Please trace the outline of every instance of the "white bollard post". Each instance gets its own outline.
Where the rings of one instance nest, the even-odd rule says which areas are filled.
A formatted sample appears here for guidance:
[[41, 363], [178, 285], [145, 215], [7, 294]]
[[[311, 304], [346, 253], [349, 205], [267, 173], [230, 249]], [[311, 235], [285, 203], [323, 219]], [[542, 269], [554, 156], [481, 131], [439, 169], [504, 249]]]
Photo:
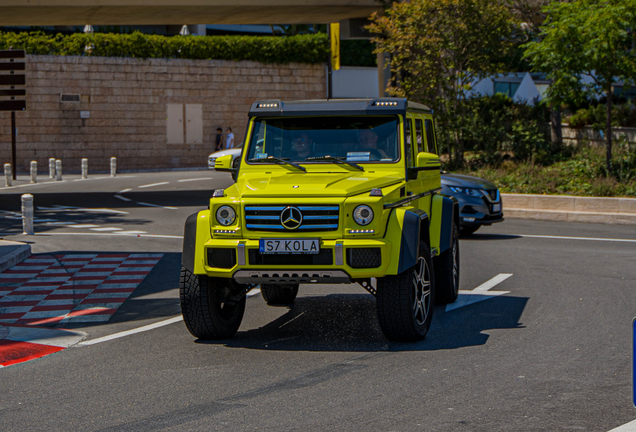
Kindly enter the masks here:
[[33, 196], [30, 194], [23, 194], [21, 198], [22, 206], [22, 214], [23, 230], [23, 234], [30, 235], [34, 235], [33, 222]]
[[49, 158], [49, 178], [52, 179], [55, 177], [56, 166], [55, 165], [55, 158]]
[[115, 177], [116, 175], [116, 171], [117, 161], [116, 157], [111, 157], [110, 161], [110, 165], [111, 177]]
[[6, 187], [11, 187], [12, 185], [12, 173], [11, 164], [7, 163], [5, 164], [4, 165], [4, 173], [5, 177]]
[[87, 179], [88, 171], [88, 159], [86, 158], [82, 158], [81, 163], [82, 180], [83, 179]]
[[62, 161], [59, 159], [55, 161], [56, 171], [56, 181], [61, 181], [62, 179]]
[[37, 161], [31, 161], [30, 166], [31, 183], [37, 183]]

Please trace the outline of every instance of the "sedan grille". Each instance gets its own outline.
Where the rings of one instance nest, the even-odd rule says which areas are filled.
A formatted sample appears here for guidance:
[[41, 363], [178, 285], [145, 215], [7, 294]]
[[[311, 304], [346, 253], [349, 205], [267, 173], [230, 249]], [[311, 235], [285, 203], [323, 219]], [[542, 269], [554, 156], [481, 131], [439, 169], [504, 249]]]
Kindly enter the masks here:
[[[285, 218], [292, 214], [288, 209], [295, 209], [293, 215], [298, 219], [298, 212], [302, 215], [302, 219], [299, 225], [293, 227], [294, 231], [302, 232], [311, 231], [333, 231], [338, 229], [339, 225], [339, 206], [335, 205], [318, 206], [302, 205], [248, 205], [245, 207], [246, 229], [254, 231], [278, 231], [289, 232], [293, 229], [287, 228], [283, 225], [283, 217], [282, 213], [286, 210]], [[288, 226], [293, 226], [293, 224], [288, 224]]]

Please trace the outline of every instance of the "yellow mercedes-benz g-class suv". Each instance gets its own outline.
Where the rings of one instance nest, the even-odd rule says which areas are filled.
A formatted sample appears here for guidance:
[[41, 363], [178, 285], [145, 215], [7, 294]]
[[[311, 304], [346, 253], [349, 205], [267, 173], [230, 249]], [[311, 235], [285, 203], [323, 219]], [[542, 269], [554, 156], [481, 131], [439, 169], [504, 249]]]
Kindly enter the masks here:
[[358, 283], [376, 297], [378, 319], [385, 337], [395, 341], [416, 341], [425, 337], [431, 322], [434, 302], [447, 303], [457, 300], [459, 284], [458, 206], [454, 198], [440, 194], [440, 166], [432, 112], [428, 107], [399, 98], [292, 101], [268, 100], [255, 102], [250, 109], [244, 148], [238, 170], [231, 166], [231, 154], [215, 161], [215, 170], [231, 172], [236, 182], [230, 188], [215, 190], [208, 209], [192, 215], [186, 220], [180, 286], [180, 301], [185, 324], [193, 336], [203, 339], [225, 339], [236, 334], [244, 315], [247, 292], [258, 285], [267, 304], [292, 304], [296, 298], [300, 284], [335, 284]]

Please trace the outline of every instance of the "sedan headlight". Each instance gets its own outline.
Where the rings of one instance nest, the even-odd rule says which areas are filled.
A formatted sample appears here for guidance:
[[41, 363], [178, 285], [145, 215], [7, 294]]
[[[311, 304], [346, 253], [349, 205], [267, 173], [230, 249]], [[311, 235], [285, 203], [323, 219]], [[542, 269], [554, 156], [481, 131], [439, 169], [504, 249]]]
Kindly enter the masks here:
[[482, 195], [478, 189], [459, 187], [450, 186], [451, 191], [462, 194], [474, 197], [482, 197]]
[[353, 217], [356, 223], [362, 226], [366, 226], [372, 222], [374, 215], [373, 210], [369, 206], [365, 205], [361, 205], [356, 207], [353, 213]]
[[234, 223], [236, 216], [235, 212], [233, 208], [229, 206], [221, 206], [216, 213], [216, 219], [221, 225], [228, 226]]

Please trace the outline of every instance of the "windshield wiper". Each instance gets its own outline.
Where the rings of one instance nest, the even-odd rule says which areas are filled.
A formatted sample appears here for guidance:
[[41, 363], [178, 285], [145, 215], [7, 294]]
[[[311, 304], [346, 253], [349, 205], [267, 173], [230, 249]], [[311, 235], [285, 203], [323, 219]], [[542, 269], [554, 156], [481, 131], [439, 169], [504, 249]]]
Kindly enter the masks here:
[[290, 158], [280, 158], [272, 156], [268, 156], [267, 158], [253, 158], [248, 160], [249, 163], [264, 163], [275, 162], [279, 164], [284, 164], [292, 166], [304, 172], [306, 172], [305, 168], [288, 160]]
[[337, 163], [344, 164], [348, 165], [362, 171], [364, 171], [363, 167], [357, 164], [343, 160], [339, 158], [328, 155], [327, 156], [315, 157], [310, 157], [305, 159], [305, 161], [332, 161]]

